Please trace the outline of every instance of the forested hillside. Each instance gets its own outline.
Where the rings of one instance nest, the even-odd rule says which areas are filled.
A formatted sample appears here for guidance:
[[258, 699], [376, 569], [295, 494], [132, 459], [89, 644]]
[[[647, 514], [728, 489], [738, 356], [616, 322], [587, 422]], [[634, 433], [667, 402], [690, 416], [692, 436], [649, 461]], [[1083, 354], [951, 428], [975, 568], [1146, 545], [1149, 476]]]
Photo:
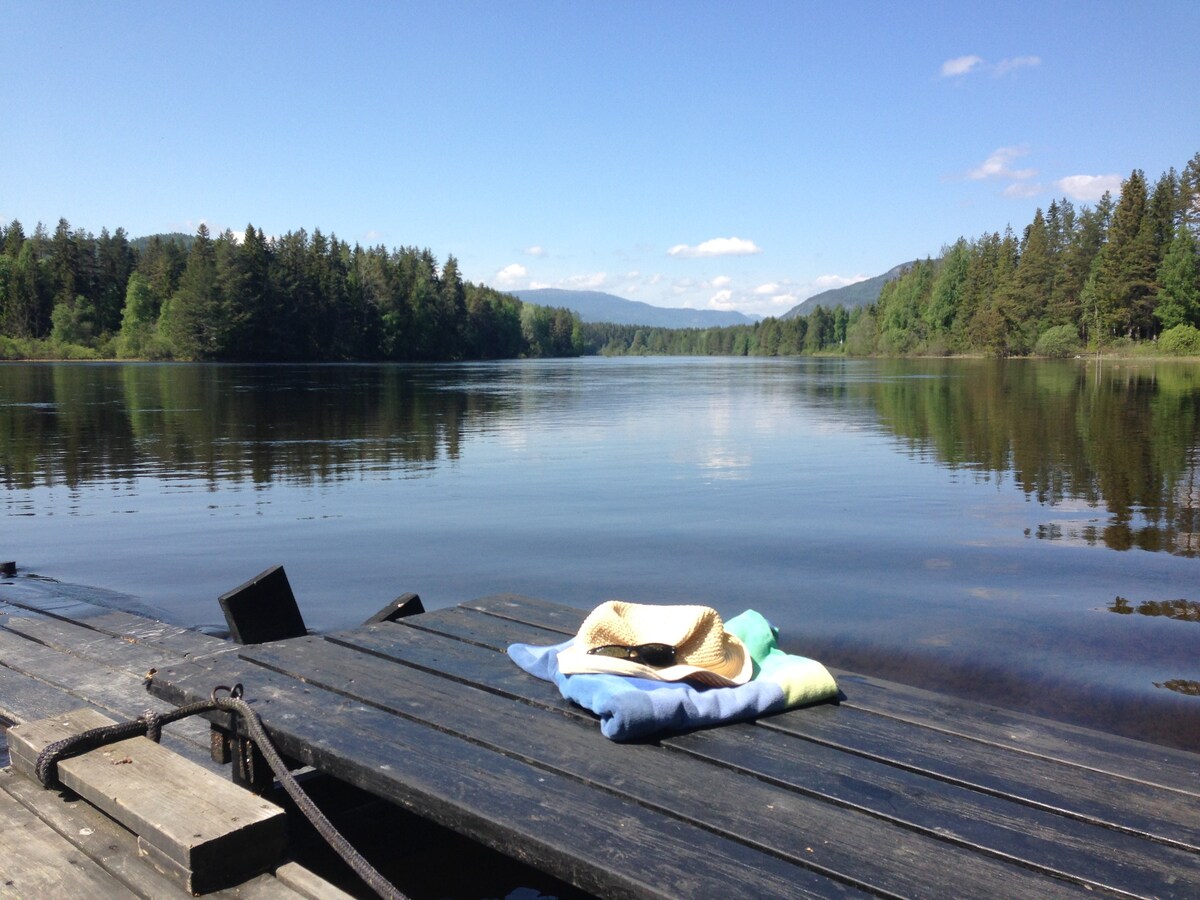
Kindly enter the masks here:
[[1197, 152], [1180, 174], [1171, 168], [1150, 187], [1141, 169], [1130, 173], [1116, 199], [1107, 194], [1094, 206], [1076, 207], [1065, 198], [1054, 201], [1017, 235], [1009, 228], [970, 240], [961, 237], [938, 256], [911, 264], [901, 276], [885, 283], [875, 304], [854, 310], [813, 308], [808, 314], [736, 328], [680, 331], [584, 326], [588, 345], [607, 353], [678, 353], [772, 355], [837, 351], [852, 355], [1068, 355], [1084, 349], [1151, 346], [1163, 352], [1200, 355], [1200, 156]]
[[60, 222], [52, 235], [40, 225], [28, 236], [18, 220], [0, 229], [0, 357], [83, 357], [265, 361], [288, 360], [445, 360], [577, 355], [582, 350], [578, 318], [568, 311], [527, 305], [510, 295], [462, 280], [453, 255], [440, 265], [429, 250], [351, 247], [335, 237], [301, 230], [270, 239], [250, 225], [240, 241], [229, 230], [214, 238], [203, 225], [187, 242], [174, 235], [131, 242], [122, 229], [93, 236]]
[[1017, 235], [1011, 228], [948, 245], [938, 257], [917, 261], [883, 287], [875, 304], [855, 309], [815, 307], [805, 315], [738, 326], [689, 329], [582, 323], [572, 311], [525, 304], [512, 295], [463, 281], [453, 255], [440, 265], [429, 250], [366, 248], [302, 230], [269, 240], [251, 225], [239, 241], [229, 230], [214, 239], [202, 225], [194, 237], [169, 235], [132, 243], [121, 228], [95, 236], [72, 229], [63, 219], [51, 235], [40, 225], [28, 236], [18, 221], [0, 229], [0, 358], [43, 356], [215, 360], [390, 360], [418, 361], [610, 354], [773, 355], [840, 353], [851, 355], [1060, 355], [1121, 345], [1200, 355], [1200, 157], [1198, 152], [1179, 174], [1172, 168], [1150, 186], [1141, 170], [1132, 171], [1115, 199], [1106, 193], [1096, 205], [1076, 207], [1065, 198], [1054, 201]]
[[1066, 198], [1051, 203], [1045, 212], [1040, 209], [1018, 237], [1009, 229], [970, 240], [960, 239], [936, 259], [916, 263], [902, 276], [884, 287], [871, 318], [857, 323], [881, 354], [979, 351], [1000, 356], [1050, 353], [1062, 346], [1106, 347], [1117, 343], [1151, 341], [1179, 326], [1200, 326], [1200, 286], [1197, 263], [1197, 237], [1200, 232], [1200, 152], [1179, 175], [1171, 168], [1150, 187], [1141, 169], [1133, 171], [1123, 183], [1118, 199], [1106, 194], [1095, 206], [1076, 209]]

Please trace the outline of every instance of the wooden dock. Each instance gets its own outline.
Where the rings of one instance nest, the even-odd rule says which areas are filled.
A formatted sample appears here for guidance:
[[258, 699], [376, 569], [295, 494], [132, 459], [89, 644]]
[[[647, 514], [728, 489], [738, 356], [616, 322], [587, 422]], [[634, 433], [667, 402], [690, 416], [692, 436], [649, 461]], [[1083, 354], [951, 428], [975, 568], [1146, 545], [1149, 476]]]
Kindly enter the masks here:
[[[181, 703], [207, 698], [215, 685], [240, 682], [280, 751], [306, 765], [589, 893], [604, 897], [1067, 896], [1200, 897], [1200, 756], [988, 707], [850, 673], [836, 672], [843, 699], [759, 720], [634, 744], [614, 744], [601, 736], [594, 717], [562, 700], [554, 687], [519, 670], [503, 652], [511, 642], [555, 644], [576, 631], [586, 611], [507, 595], [333, 634], [238, 646], [108, 611], [82, 623], [39, 617], [0, 617], [0, 698], [27, 696], [21, 709], [0, 702], [0, 713], [11, 718], [55, 704], [35, 683], [36, 655], [82, 645], [80, 629], [91, 632], [88, 654], [130, 677], [122, 691], [141, 692], [141, 675], [155, 668], [149, 691], [162, 702]], [[118, 707], [110, 679], [90, 679], [87, 700]], [[208, 747], [208, 735], [189, 731], [173, 740]]]
[[[236, 648], [227, 642], [149, 618], [90, 604], [79, 598], [87, 593], [48, 581], [9, 577], [0, 583], [0, 723], [7, 738], [9, 726], [58, 728], [75, 716], [86, 726], [134, 719], [146, 710], [169, 711], [173, 706], [146, 694], [143, 666], [200, 655], [210, 659]], [[93, 898], [193, 896], [191, 873], [160, 853], [145, 837], [154, 829], [160, 834], [173, 806], [183, 808], [178, 795], [157, 803], [154, 794], [127, 778], [145, 806], [153, 806], [153, 824], [134, 831], [114, 819], [122, 814], [103, 798], [84, 799], [73, 791], [48, 790], [8, 765], [9, 741], [0, 742], [0, 876], [0, 897], [54, 897]], [[198, 770], [208, 781], [184, 769], [196, 782], [190, 789], [212, 791], [226, 813], [236, 808], [229, 791], [246, 795], [259, 807], [263, 802], [228, 783], [227, 770], [209, 760], [209, 725], [199, 719], [170, 725], [161, 746], [139, 738], [149, 751], [123, 749], [119, 759], [99, 761], [104, 788], [115, 797], [122, 793], [121, 776], [138, 770], [152, 780], [166, 777], [180, 765]], [[352, 897], [292, 857], [282, 853], [276, 864], [205, 891], [206, 896], [290, 900]], [[233, 833], [234, 847], [213, 845], [221, 859], [209, 862], [208, 872], [224, 869], [253, 842]], [[69, 762], [86, 766], [99, 752]], [[189, 820], [194, 833], [201, 820]]]

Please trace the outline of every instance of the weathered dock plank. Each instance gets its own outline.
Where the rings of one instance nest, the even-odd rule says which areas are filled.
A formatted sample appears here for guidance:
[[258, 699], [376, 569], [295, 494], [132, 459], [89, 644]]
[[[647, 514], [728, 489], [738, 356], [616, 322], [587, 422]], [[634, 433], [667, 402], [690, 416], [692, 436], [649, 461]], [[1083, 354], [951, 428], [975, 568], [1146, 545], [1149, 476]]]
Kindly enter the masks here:
[[[561, 699], [554, 687], [520, 672], [502, 652], [512, 641], [553, 644], [576, 631], [585, 611], [503, 595], [384, 624], [238, 649], [237, 657], [172, 667], [155, 678], [151, 689], [180, 703], [201, 695], [217, 680], [242, 682], [285, 752], [597, 893], [642, 896], [705, 894], [739, 865], [754, 865], [765, 880], [737, 882], [747, 895], [822, 895], [851, 890], [898, 896], [1096, 895], [1186, 897], [1200, 895], [1196, 756], [894, 686], [845, 675], [843, 700], [746, 723], [634, 744], [615, 744], [600, 737], [593, 716]], [[596, 819], [625, 823], [636, 813], [639, 837], [672, 860], [669, 867], [622, 842], [627, 827], [595, 830]], [[1152, 774], [1127, 777], [1143, 754], [1154, 759]], [[612, 874], [612, 859], [620, 859], [632, 871]], [[930, 705], [928, 720], [921, 719], [921, 699]]]
[[[147, 668], [168, 661], [226, 654], [237, 648], [229, 642], [134, 613], [88, 604], [92, 590], [36, 579], [17, 579], [0, 584], [0, 725], [58, 718], [73, 712], [102, 711], [111, 716], [96, 721], [134, 718], [150, 707], [165, 711], [172, 706], [147, 694], [141, 684]], [[71, 791], [45, 790], [40, 784], [7, 768], [6, 732], [0, 735], [0, 893], [0, 897], [174, 897], [191, 897], [172, 858]], [[249, 900], [335, 900], [350, 896], [293, 859], [275, 869], [205, 896]], [[208, 756], [208, 724], [198, 718], [170, 724], [163, 740], [206, 769], [201, 780], [219, 778], [204, 795], [210, 800], [226, 791], [244, 792], [210, 771], [219, 768]], [[163, 809], [196, 792], [196, 787], [173, 783], [157, 769], [134, 799]], [[108, 785], [92, 798], [106, 808], [127, 790]], [[114, 759], [122, 765], [102, 767], [102, 774], [127, 773], [133, 764], [146, 762], [140, 756], [126, 765], [126, 753]], [[196, 821], [190, 821], [190, 829], [178, 833], [180, 844], [196, 840]], [[233, 858], [223, 851], [218, 866], [227, 871]], [[176, 873], [171, 878], [150, 862], [155, 855], [160, 867]], [[134, 826], [154, 832], [154, 823], [148, 820]], [[139, 738], [156, 753], [163, 749]], [[262, 842], [248, 841], [251, 851]], [[18, 726], [13, 739], [20, 743]], [[79, 761], [65, 763], [68, 770]]]
[[[279, 749], [285, 753], [597, 895], [641, 897], [723, 896], [731, 884], [745, 884], [748, 895], [790, 897], [847, 896], [860, 891], [749, 844], [734, 840], [643, 804], [624, 802], [568, 776], [496, 752], [465, 739], [242, 661], [240, 669], [227, 657], [212, 669], [189, 663], [156, 675], [151, 689], [181, 700], [195, 691], [208, 691], [214, 677], [244, 682]], [[580, 855], [594, 852], [603, 847], [604, 866], [581, 865]]]
[[[134, 896], [142, 898], [192, 897], [177, 881], [155, 868], [140, 851], [137, 836], [76, 795], [44, 789], [40, 784], [8, 769], [0, 769], [0, 805], [17, 802], [31, 818], [46, 827], [37, 829], [40, 838], [51, 842], [54, 853], [45, 869], [40, 867], [17, 880], [11, 877], [16, 868], [13, 853], [0, 852], [0, 896], [28, 897], [111, 897]], [[264, 873], [236, 886], [204, 894], [213, 900], [236, 898], [243, 900], [345, 900], [346, 894], [297, 863], [291, 861], [277, 868], [274, 875]], [[86, 877], [95, 885], [94, 890], [86, 884], [81, 888], [61, 881], [58, 869], [71, 865], [71, 870], [65, 873], [73, 882]], [[46, 890], [28, 891], [30, 885], [47, 886]], [[79, 866], [67, 862], [68, 858], [81, 862]], [[10, 880], [17, 882], [11, 885], [1, 883]]]
[[[43, 683], [74, 700], [68, 708], [91, 706], [106, 712], [118, 720], [135, 719], [149, 708], [160, 713], [172, 709], [171, 705], [146, 694], [142, 677], [124, 669], [117, 669], [30, 640], [0, 627], [0, 665]], [[170, 726], [163, 734], [164, 744], [193, 758], [208, 756], [208, 727], [198, 720], [187, 719]], [[24, 714], [13, 719], [18, 722], [30, 721], [30, 716]]]
[[[1200, 797], [1200, 755], [970, 701], [913, 687], [834, 669], [834, 673], [844, 693], [839, 706], [876, 713], [935, 731], [940, 731], [1019, 752], [1154, 785], [1171, 788]], [[497, 595], [463, 603], [461, 608], [479, 611], [501, 620], [501, 624], [482, 624], [466, 617], [429, 620], [429, 627], [442, 629], [450, 623], [461, 638], [497, 648], [516, 640], [551, 644], [575, 633], [587, 611], [508, 595]], [[523, 625], [538, 629], [533, 632], [522, 631]], [[451, 623], [461, 622], [468, 632]]]
[[149, 669], [181, 657], [130, 639], [124, 639], [75, 623], [50, 617], [36, 616], [7, 616], [2, 626], [5, 631], [23, 637], [32, 642], [84, 659], [99, 663], [107, 668], [125, 672], [140, 679]]
[[[835, 707], [820, 707], [770, 719], [759, 728], [714, 728], [661, 741], [664, 746], [751, 774], [767, 782], [870, 813], [882, 820], [944, 840], [958, 841], [998, 857], [1025, 861], [1052, 872], [1077, 872], [1091, 884], [1132, 883], [1131, 871], [1146, 875], [1137, 879], [1148, 892], [1172, 885], [1184, 874], [1189, 883], [1200, 885], [1200, 856], [1108, 829], [1096, 829], [1075, 818], [1012, 801], [1021, 788], [1019, 782], [1008, 797], [999, 797], [894, 765], [886, 744], [876, 754], [848, 753], [839, 748], [809, 741], [799, 744], [775, 724], [827, 715], [836, 719], [846, 711]], [[431, 671], [439, 667], [459, 674], [476, 670], [481, 680], [494, 650], [413, 628], [408, 633], [363, 629], [346, 636], [330, 635], [329, 641], [348, 642], [369, 653]], [[589, 716], [544, 689], [543, 685], [513, 667], [490, 674], [488, 689], [528, 704], [556, 710], [589, 722]], [[253, 655], [256, 661], [272, 665], [268, 649]], [[471, 634], [478, 641], [485, 632], [484, 623], [477, 623]], [[505, 625], [506, 636], [521, 639], [521, 632]], [[948, 744], [943, 752], [953, 758], [956, 748]], [[1171, 792], [1159, 791], [1155, 796], [1176, 799]], [[1110, 790], [1112, 784], [1099, 784], [1096, 791]], [[523, 637], [537, 639], [540, 633], [529, 631]], [[1119, 793], [1124, 786], [1118, 781], [1114, 790]]]
[[[857, 710], [827, 705], [767, 719], [759, 728], [714, 729], [662, 740], [663, 745], [750, 773], [775, 784], [869, 812], [881, 819], [946, 840], [959, 841], [998, 857], [1021, 860], [1054, 872], [1072, 872], [1092, 885], [1137, 883], [1151, 891], [1177, 884], [1184, 872], [1189, 883], [1200, 885], [1200, 856], [1116, 831], [1091, 827], [1075, 816], [1030, 806], [1021, 777], [1013, 777], [1006, 795], [981, 791], [929, 774], [943, 757], [955, 765], [960, 748], [953, 741], [929, 747], [923, 773], [896, 764], [888, 736], [901, 740], [916, 729], [897, 723], [892, 732], [883, 727], [872, 753], [865, 746], [850, 754], [828, 742], [794, 741], [788, 724], [867, 716]], [[328, 640], [349, 642], [365, 651], [429, 670], [439, 667], [457, 673], [473, 672], [493, 690], [528, 703], [587, 717], [514, 668], [483, 675], [495, 651], [515, 639], [546, 643], [545, 632], [508, 622], [498, 622], [499, 639], [492, 632], [492, 622], [472, 622], [469, 628], [471, 643], [453, 640], [454, 626], [443, 629], [451, 635], [391, 632], [384, 636], [367, 628]], [[1156, 834], [1170, 835], [1181, 823], [1188, 828], [1197, 821], [1194, 805], [1187, 796], [1093, 772], [1089, 795], [1123, 796], [1128, 788], [1148, 794], [1149, 801], [1143, 813], [1154, 816], [1156, 800], [1177, 815], [1154, 820]], [[1004, 761], [989, 766], [1019, 766], [1031, 762], [1024, 754], [998, 750], [993, 754]], [[461, 623], [463, 617], [456, 614], [441, 620]], [[1064, 809], [1070, 809], [1073, 799], [1067, 794]]]
[[917, 688], [834, 669], [838, 681], [849, 692], [846, 705], [1015, 750], [1138, 781], [1197, 794], [1200, 783], [1200, 755], [1157, 744], [1149, 743], [1001, 708], [987, 706]]
[[0, 650], [0, 718], [16, 723], [42, 718], [78, 707], [81, 702], [80, 698], [30, 675], [2, 664], [3, 656]]
[[[98, 900], [139, 896], [31, 812], [6, 791], [0, 789], [0, 896], [17, 898], [50, 897], [94, 898]], [[0, 770], [0, 785], [13, 777], [5, 770]]]
[[[242, 789], [144, 737], [132, 737], [58, 762], [59, 782], [138, 835], [144, 851], [189, 890], [202, 892], [242, 881], [280, 861], [286, 842], [286, 820], [282, 809]], [[36, 777], [35, 768], [39, 752], [50, 744], [94, 728], [115, 724], [113, 720], [88, 708], [17, 726], [9, 730], [9, 746], [14, 766], [28, 777]]]
[[[522, 697], [501, 698], [479, 688], [425, 672], [412, 671], [398, 684], [394, 663], [375, 654], [393, 645], [392, 629], [380, 628], [354, 647], [313, 639], [279, 648], [265, 647], [241, 654], [243, 658], [332, 690], [376, 707], [414, 717], [438, 729], [476, 741], [496, 751], [598, 785], [627, 802], [647, 805], [677, 817], [718, 828], [727, 835], [744, 835], [771, 852], [786, 855], [806, 846], [811, 866], [841, 873], [853, 872], [870, 889], [912, 895], [936, 877], [938, 867], [953, 866], [960, 873], [956, 888], [961, 896], [992, 896], [1004, 886], [1023, 895], [1055, 896], [1061, 886], [1026, 870], [944, 843], [944, 835], [894, 827], [900, 822], [868, 817], [805, 791], [780, 791], [783, 781], [764, 782], [747, 753], [736, 767], [713, 767], [711, 756], [682, 756], [665, 747], [641, 744], [623, 745], [596, 739], [594, 727], [580, 716], [577, 728], [563, 727], [563, 717], [554, 710], [529, 708], [528, 701], [545, 692], [538, 688]], [[791, 750], [792, 765], [802, 773], [809, 769], [809, 760]], [[875, 848], [867, 859], [858, 858], [863, 844]], [[462, 675], [464, 668], [446, 667]]]
[[[512, 664], [503, 651], [512, 642], [554, 644], [574, 634], [587, 611], [508, 594], [482, 598], [457, 607], [329, 634], [243, 647], [120, 610], [92, 610], [78, 619], [79, 597], [39, 596], [0, 597], [0, 715], [16, 722], [60, 713], [83, 700], [117, 718], [133, 717], [149, 706], [206, 698], [215, 685], [240, 682], [283, 753], [596, 895], [642, 897], [730, 895], [789, 896], [1200, 896], [1200, 756], [961, 700], [852, 673], [837, 672], [842, 700], [747, 723], [619, 745], [600, 736], [594, 718]], [[111, 858], [66, 836], [70, 847], [138, 895], [158, 896], [137, 882], [146, 866], [113, 850]], [[26, 811], [55, 794], [0, 778], [0, 799], [21, 797]], [[193, 758], [207, 755], [207, 725], [193, 720], [175, 740]], [[237, 888], [239, 897], [287, 890], [283, 872]], [[156, 668], [149, 699], [141, 677]]]

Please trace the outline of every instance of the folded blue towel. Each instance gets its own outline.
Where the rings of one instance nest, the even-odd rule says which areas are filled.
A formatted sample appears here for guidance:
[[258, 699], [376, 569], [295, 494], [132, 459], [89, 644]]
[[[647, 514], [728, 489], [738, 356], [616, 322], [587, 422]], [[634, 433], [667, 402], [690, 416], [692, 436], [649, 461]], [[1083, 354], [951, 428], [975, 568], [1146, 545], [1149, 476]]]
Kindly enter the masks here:
[[610, 674], [562, 674], [557, 667], [557, 653], [572, 644], [574, 638], [549, 647], [515, 643], [508, 648], [509, 657], [529, 674], [556, 683], [563, 697], [599, 715], [602, 734], [617, 741], [638, 739], [667, 731], [677, 731], [754, 718], [837, 696], [837, 684], [822, 664], [813, 660], [785, 653], [777, 647], [777, 632], [759, 613], [749, 610], [726, 623], [724, 628], [742, 640], [754, 661], [754, 677], [744, 685], [732, 687], [701, 687], [682, 682], [667, 682]]

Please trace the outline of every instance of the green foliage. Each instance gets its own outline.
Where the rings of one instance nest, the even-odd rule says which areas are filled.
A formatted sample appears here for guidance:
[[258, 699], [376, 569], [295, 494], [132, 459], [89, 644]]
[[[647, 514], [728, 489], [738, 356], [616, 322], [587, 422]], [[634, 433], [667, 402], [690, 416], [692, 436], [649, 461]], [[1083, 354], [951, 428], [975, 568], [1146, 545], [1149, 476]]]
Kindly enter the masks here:
[[1200, 329], [1190, 324], [1179, 324], [1163, 332], [1159, 339], [1158, 344], [1160, 352], [1170, 355], [1185, 356], [1200, 356]]
[[571, 357], [581, 355], [584, 345], [582, 327], [577, 315], [566, 309], [545, 307], [525, 303], [521, 308], [520, 319], [522, 334], [531, 356], [542, 357]]
[[1198, 260], [1196, 239], [1186, 225], [1180, 224], [1177, 228], [1157, 274], [1160, 287], [1157, 305], [1154, 312], [1166, 330], [1181, 324], [1200, 324], [1200, 264]]
[[874, 353], [877, 340], [877, 326], [874, 314], [868, 309], [861, 314], [848, 328], [846, 342], [846, 356], [868, 356]]
[[[931, 263], [915, 264], [881, 291], [877, 307], [877, 334], [871, 352], [900, 355], [964, 352], [1003, 357], [1039, 352], [1038, 341], [1056, 326], [1066, 326], [1095, 345], [1136, 347], [1172, 323], [1200, 320], [1200, 285], [1196, 273], [1197, 252], [1171, 223], [1181, 223], [1194, 241], [1200, 222], [1200, 158], [1198, 153], [1179, 178], [1173, 170], [1160, 177], [1151, 194], [1140, 169], [1130, 174], [1117, 201], [1107, 194], [1092, 208], [1075, 209], [1066, 199], [1054, 201], [1045, 214], [1039, 209], [1019, 241], [1010, 229], [968, 242], [962, 238]], [[861, 334], [850, 352], [862, 356]], [[1060, 340], [1070, 332], [1054, 331]]]
[[94, 336], [94, 309], [84, 296], [76, 296], [73, 300], [58, 302], [52, 313], [52, 321], [51, 342], [58, 345], [87, 345]]
[[214, 238], [203, 225], [193, 238], [169, 235], [129, 241], [121, 228], [97, 238], [75, 231], [62, 219], [51, 237], [41, 226], [29, 237], [17, 221], [0, 229], [0, 335], [9, 338], [2, 351], [12, 357], [116, 356], [122, 358], [288, 360], [450, 360], [579, 354], [584, 340], [579, 319], [567, 310], [528, 313], [523, 329], [522, 303], [511, 295], [464, 281], [452, 255], [440, 268], [430, 250], [351, 247], [334, 236], [301, 230], [270, 240], [250, 224], [239, 241], [229, 230]]
[[1079, 336], [1076, 328], [1071, 325], [1055, 325], [1043, 332], [1039, 337], [1034, 347], [1034, 353], [1039, 356], [1064, 358], [1076, 355], [1079, 348]]
[[0, 359], [5, 360], [15, 360], [32, 358], [28, 351], [27, 341], [0, 335]]
[[151, 288], [148, 280], [141, 273], [135, 272], [129, 277], [121, 325], [116, 346], [117, 357], [125, 358], [142, 358], [147, 356], [150, 345], [157, 338], [157, 322], [161, 304]]
[[1146, 337], [1153, 333], [1152, 305], [1151, 298], [1154, 292], [1154, 272], [1157, 265], [1157, 248], [1153, 238], [1153, 222], [1147, 215], [1148, 200], [1145, 179], [1141, 170], [1134, 170], [1122, 186], [1122, 191], [1113, 214], [1107, 240], [1096, 259], [1093, 311], [1098, 327], [1096, 338], [1101, 344], [1110, 343], [1115, 336]]
[[936, 259], [917, 260], [883, 286], [874, 305], [855, 309], [814, 307], [805, 315], [724, 328], [678, 329], [583, 323], [569, 311], [524, 305], [513, 296], [464, 281], [453, 255], [441, 265], [428, 249], [350, 246], [333, 235], [301, 230], [268, 239], [250, 224], [240, 240], [228, 231], [214, 238], [202, 227], [195, 236], [163, 235], [130, 241], [121, 229], [94, 237], [60, 220], [52, 235], [40, 225], [28, 236], [18, 221], [0, 229], [0, 335], [10, 339], [4, 353], [63, 353], [69, 345], [126, 358], [433, 361], [590, 353], [785, 356], [798, 354], [897, 355], [981, 354], [1000, 357], [1067, 352], [1077, 344], [1136, 347], [1179, 324], [1200, 325], [1200, 263], [1196, 243], [1200, 228], [1200, 157], [1198, 152], [1178, 176], [1171, 169], [1149, 190], [1142, 171], [1132, 171], [1116, 201], [1106, 193], [1095, 206], [1076, 209], [1064, 198], [1053, 202], [1017, 235], [1011, 227], [969, 241], [961, 237]]

